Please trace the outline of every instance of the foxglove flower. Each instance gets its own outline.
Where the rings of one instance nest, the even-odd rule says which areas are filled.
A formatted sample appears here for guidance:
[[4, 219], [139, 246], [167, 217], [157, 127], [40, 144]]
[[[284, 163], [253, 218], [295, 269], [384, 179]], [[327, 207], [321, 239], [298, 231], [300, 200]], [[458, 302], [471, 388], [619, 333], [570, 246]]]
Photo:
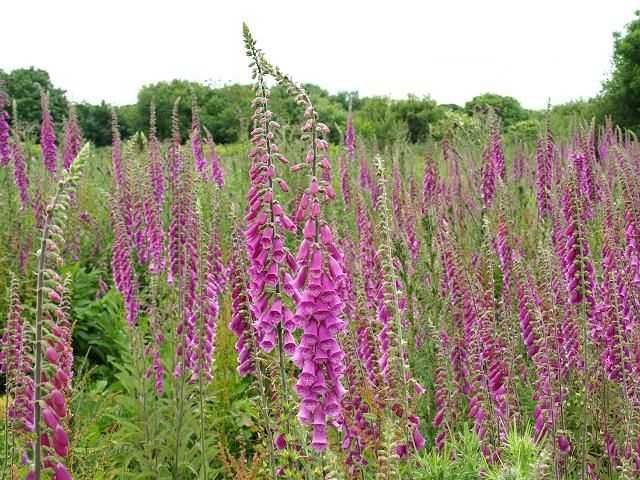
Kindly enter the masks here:
[[304, 109], [303, 137], [311, 141], [306, 156], [307, 166], [310, 170], [310, 183], [300, 199], [296, 215], [296, 219], [304, 222], [303, 239], [299, 247], [296, 259], [298, 267], [296, 278], [292, 281], [300, 293], [296, 300], [295, 322], [302, 334], [293, 356], [294, 363], [301, 369], [295, 389], [300, 399], [298, 418], [302, 424], [313, 427], [311, 446], [316, 451], [324, 451], [328, 447], [327, 422], [340, 416], [341, 402], [345, 392], [341, 382], [344, 371], [344, 353], [336, 338], [346, 328], [341, 316], [344, 305], [340, 292], [344, 278], [342, 253], [334, 241], [333, 234], [328, 224], [322, 218], [321, 203], [335, 199], [335, 193], [330, 183], [317, 177], [317, 166], [328, 172], [330, 164], [325, 161], [329, 146], [325, 139], [329, 132], [328, 127], [318, 121], [318, 115], [305, 90], [277, 71], [275, 76], [281, 84], [296, 94]]
[[248, 205], [245, 217], [247, 228], [245, 233], [250, 279], [249, 287], [258, 345], [268, 353], [277, 346], [280, 357], [284, 353], [293, 354], [296, 344], [292, 332], [294, 326], [293, 314], [287, 306], [286, 296], [295, 300], [298, 294], [293, 286], [290, 272], [295, 271], [296, 261], [285, 246], [284, 231], [295, 232], [297, 226], [286, 213], [277, 198], [276, 192], [286, 186], [277, 176], [276, 161], [287, 164], [288, 160], [280, 154], [273, 137], [280, 126], [274, 119], [269, 107], [270, 92], [266, 85], [262, 68], [264, 59], [249, 34], [244, 37], [247, 56], [251, 59], [254, 77], [256, 81], [256, 97], [251, 104], [254, 109], [253, 126], [250, 139], [252, 147], [249, 153], [251, 164], [249, 171], [251, 186], [247, 194]]
[[205, 380], [209, 381], [213, 378], [212, 371], [215, 339], [219, 312], [219, 295], [224, 291], [226, 282], [226, 276], [225, 267], [222, 261], [222, 253], [217, 232], [214, 226], [214, 230], [210, 234], [210, 238], [206, 263], [206, 268], [201, 302], [202, 330], [200, 333], [199, 358], [198, 370], [203, 372]]
[[339, 158], [340, 172], [340, 183], [342, 196], [345, 206], [349, 206], [351, 201], [351, 189], [348, 165], [344, 156], [342, 154]]
[[246, 261], [240, 236], [234, 232], [234, 238], [231, 262], [230, 276], [231, 286], [231, 320], [229, 324], [229, 330], [237, 337], [235, 348], [238, 358], [237, 372], [242, 377], [255, 372], [254, 356], [255, 338], [253, 330], [255, 319], [252, 314], [249, 298]]
[[16, 277], [12, 275], [9, 291], [9, 304], [5, 329], [0, 343], [1, 347], [0, 354], [0, 373], [5, 375], [7, 392], [13, 399], [7, 412], [7, 417], [10, 423], [10, 427], [13, 431], [32, 432], [34, 427], [33, 403], [34, 399], [34, 387], [32, 371], [33, 367], [25, 328], [26, 324], [22, 312], [22, 307], [19, 295], [19, 283]]
[[67, 171], [79, 153], [82, 146], [82, 133], [78, 121], [75, 107], [72, 103], [69, 108], [69, 118], [65, 121], [64, 130], [63, 161], [63, 166]]
[[49, 94], [43, 91], [41, 97], [41, 101], [42, 117], [40, 135], [40, 144], [45, 167], [51, 174], [55, 174], [57, 169], [57, 157], [56, 136], [53, 121], [49, 109]]
[[489, 144], [489, 149], [494, 172], [496, 176], [504, 181], [506, 176], [506, 169], [505, 160], [501, 137], [495, 121], [495, 119], [491, 127]]
[[353, 124], [353, 118], [350, 106], [347, 118], [347, 123], [345, 135], [345, 146], [347, 150], [350, 161], [355, 158], [356, 143], [355, 130]]
[[29, 179], [27, 174], [25, 157], [20, 144], [16, 138], [14, 142], [11, 143], [11, 157], [13, 161], [13, 166], [15, 183], [18, 190], [22, 209], [28, 208], [30, 202], [29, 193]]
[[126, 230], [123, 219], [116, 212], [114, 208], [113, 219], [114, 238], [112, 258], [111, 262], [114, 281], [115, 286], [123, 295], [127, 321], [130, 326], [134, 326], [137, 322], [138, 313], [137, 284], [135, 277], [135, 273], [133, 268], [131, 246]]
[[431, 155], [428, 155], [425, 161], [423, 181], [422, 202], [422, 214], [426, 215], [431, 206], [435, 205], [437, 200], [438, 186], [439, 179], [436, 165]]
[[371, 176], [368, 163], [363, 151], [360, 156], [359, 175], [359, 180], [360, 188], [364, 190], [370, 189], [375, 182], [372, 182]]
[[8, 164], [10, 157], [10, 149], [9, 144], [10, 132], [10, 128], [8, 120], [10, 115], [4, 110], [4, 106], [0, 97], [0, 167], [4, 167]]
[[483, 153], [483, 160], [484, 160], [481, 171], [482, 184], [481, 191], [484, 208], [489, 208], [492, 204], [496, 189], [496, 176], [495, 165], [489, 149], [485, 149]]
[[220, 157], [217, 152], [216, 145], [210, 132], [205, 129], [206, 133], [206, 144], [208, 148], [209, 152], [209, 161], [211, 169], [211, 177], [214, 183], [220, 188], [224, 188], [224, 170], [223, 170]]
[[566, 239], [564, 263], [566, 269], [565, 274], [570, 304], [580, 304], [584, 298], [592, 308], [595, 306], [594, 293], [595, 282], [593, 265], [589, 257], [589, 249], [588, 242], [585, 236], [578, 198], [573, 184], [569, 184], [565, 189], [562, 199], [562, 206], [567, 226], [564, 233]]
[[552, 173], [555, 154], [555, 146], [550, 128], [547, 128], [547, 133], [545, 137], [537, 141], [536, 148], [536, 176], [535, 180], [536, 186], [536, 195], [538, 210], [540, 218], [546, 218], [550, 213], [552, 208], [551, 203]]

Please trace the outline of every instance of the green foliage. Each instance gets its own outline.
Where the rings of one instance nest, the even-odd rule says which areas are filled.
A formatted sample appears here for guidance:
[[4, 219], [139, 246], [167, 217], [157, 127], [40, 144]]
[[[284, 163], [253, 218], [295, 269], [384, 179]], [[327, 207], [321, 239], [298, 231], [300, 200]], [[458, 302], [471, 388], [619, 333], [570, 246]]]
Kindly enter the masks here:
[[[169, 82], [164, 81], [142, 87], [138, 94], [137, 107], [139, 120], [136, 126], [139, 130], [147, 130], [151, 102], [155, 103], [157, 115], [157, 129], [159, 138], [168, 138], [171, 133], [171, 113], [176, 100], [181, 97], [181, 102], [179, 106], [179, 124], [181, 132], [189, 132], [191, 127], [191, 100], [194, 96], [200, 106], [206, 104], [208, 88], [200, 83], [181, 80], [173, 80]], [[208, 125], [206, 112], [202, 111], [201, 118], [203, 125]]]
[[617, 124], [640, 132], [640, 10], [635, 12], [635, 17], [627, 26], [624, 34], [618, 32], [614, 34], [613, 72], [611, 77], [604, 85], [603, 91], [604, 97], [604, 108], [606, 112], [612, 115]]
[[0, 85], [6, 92], [11, 100], [16, 100], [20, 121], [33, 127], [39, 124], [41, 117], [40, 97], [42, 89], [49, 92], [49, 108], [55, 122], [61, 125], [63, 117], [67, 114], [68, 103], [63, 90], [54, 86], [47, 71], [33, 67], [16, 69], [8, 73], [0, 71]]
[[408, 468], [405, 474], [409, 478], [413, 478], [417, 480], [475, 480], [479, 478], [485, 478], [491, 480], [531, 480], [542, 478], [547, 466], [545, 462], [548, 460], [533, 440], [530, 429], [526, 429], [522, 432], [518, 432], [515, 428], [511, 430], [503, 446], [501, 461], [496, 463], [488, 463], [482, 452], [481, 443], [477, 436], [467, 425], [461, 432], [457, 433], [451, 441], [447, 443], [444, 450], [440, 452], [434, 449], [419, 456], [415, 465]]
[[475, 97], [465, 104], [465, 110], [469, 115], [478, 114], [487, 114], [490, 108], [499, 116], [505, 129], [516, 123], [526, 120], [528, 116], [527, 112], [514, 97], [507, 96], [503, 96], [491, 93], [487, 93]]
[[354, 124], [357, 134], [367, 138], [375, 139], [380, 147], [392, 144], [393, 142], [406, 136], [406, 129], [393, 113], [392, 106], [392, 100], [385, 97], [374, 97], [367, 98], [362, 107], [354, 116]]
[[522, 141], [529, 143], [534, 142], [538, 136], [542, 124], [538, 120], [532, 119], [528, 119], [513, 124], [507, 129], [507, 133], [516, 139]]
[[106, 127], [111, 123], [112, 108], [103, 101], [99, 105], [94, 105], [87, 103], [78, 104], [76, 108], [79, 122], [83, 131], [84, 137], [94, 142], [96, 146], [105, 146], [111, 144], [111, 138], [112, 136], [111, 129]]
[[72, 274], [73, 283], [72, 300], [72, 318], [75, 324], [74, 329], [74, 349], [76, 358], [88, 360], [90, 365], [94, 366], [93, 374], [106, 379], [113, 381], [113, 375], [112, 364], [121, 361], [126, 342], [126, 337], [124, 331], [123, 310], [121, 296], [112, 288], [102, 296], [99, 295], [99, 280], [105, 276], [104, 272], [96, 271], [89, 272], [77, 263], [68, 271]]
[[412, 143], [425, 142], [429, 137], [431, 125], [444, 118], [444, 113], [442, 109], [438, 107], [437, 103], [429, 97], [419, 98], [410, 94], [406, 100], [394, 102], [393, 107], [393, 111], [401, 121], [405, 122], [408, 132], [408, 140]]

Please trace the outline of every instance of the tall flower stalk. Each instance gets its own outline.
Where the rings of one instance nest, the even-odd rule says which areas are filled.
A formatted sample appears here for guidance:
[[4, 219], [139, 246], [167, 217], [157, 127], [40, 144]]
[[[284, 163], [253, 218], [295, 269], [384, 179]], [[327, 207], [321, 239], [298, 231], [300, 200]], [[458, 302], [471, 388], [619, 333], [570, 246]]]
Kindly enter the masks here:
[[40, 146], [45, 167], [52, 175], [56, 173], [57, 167], [57, 153], [55, 127], [49, 109], [49, 97], [47, 91], [42, 91], [41, 96], [41, 111], [42, 117], [40, 133]]
[[290, 93], [304, 110], [301, 140], [308, 145], [304, 162], [294, 166], [294, 170], [306, 169], [309, 173], [309, 185], [301, 196], [295, 216], [296, 221], [303, 223], [303, 239], [299, 247], [296, 259], [298, 268], [293, 284], [300, 293], [296, 301], [295, 322], [302, 331], [302, 335], [293, 357], [294, 362], [301, 370], [296, 386], [296, 392], [301, 400], [298, 415], [300, 422], [312, 427], [311, 447], [317, 451], [323, 451], [328, 447], [327, 424], [332, 418], [339, 418], [344, 389], [341, 382], [344, 371], [344, 353], [336, 338], [346, 327], [341, 315], [344, 306], [339, 290], [345, 277], [342, 268], [342, 254], [335, 242], [330, 226], [322, 216], [322, 204], [336, 198], [331, 184], [325, 179], [330, 178], [331, 164], [328, 157], [328, 127], [319, 121], [318, 114], [307, 92], [278, 69], [265, 63], [269, 71]]
[[[424, 391], [411, 376], [408, 364], [407, 340], [405, 336], [405, 329], [401, 315], [400, 298], [394, 273], [395, 269], [393, 255], [392, 226], [390, 222], [391, 215], [389, 210], [384, 165], [382, 158], [379, 154], [375, 159], [380, 189], [380, 198], [377, 208], [380, 214], [382, 239], [381, 254], [384, 287], [382, 293], [384, 300], [383, 311], [379, 312], [379, 317], [383, 324], [382, 334], [385, 330], [387, 320], [391, 322], [388, 327], [388, 340], [390, 347], [388, 354], [390, 365], [390, 384], [395, 390], [390, 393], [391, 407], [402, 419], [402, 428], [405, 432], [405, 440], [398, 445], [398, 452], [401, 457], [410, 447], [414, 452], [424, 447], [424, 439], [419, 429], [420, 421], [418, 417], [410, 412], [411, 408], [410, 398], [414, 398]], [[414, 391], [412, 396], [410, 389], [412, 385]]]
[[293, 334], [294, 322], [293, 313], [288, 304], [298, 296], [292, 285], [292, 274], [297, 266], [294, 258], [285, 246], [284, 231], [295, 232], [296, 226], [285, 212], [277, 197], [277, 191], [288, 192], [288, 184], [277, 175], [277, 164], [288, 164], [288, 159], [281, 154], [274, 140], [274, 133], [279, 127], [270, 109], [270, 92], [265, 81], [265, 60], [246, 24], [243, 30], [246, 52], [255, 81], [255, 97], [252, 103], [254, 110], [251, 137], [252, 148], [249, 154], [251, 165], [249, 173], [251, 184], [247, 197], [249, 205], [245, 217], [247, 224], [245, 234], [249, 265], [249, 291], [252, 302], [252, 313], [256, 320], [256, 336], [259, 347], [267, 353], [277, 349], [280, 384], [279, 396], [284, 412], [286, 435], [293, 431], [289, 419], [289, 386], [285, 356], [295, 353], [296, 343]]
[[[63, 459], [68, 456], [69, 443], [67, 434], [60, 421], [68, 413], [63, 388], [69, 379], [68, 374], [59, 364], [60, 359], [57, 350], [48, 344], [44, 323], [54, 323], [53, 312], [57, 312], [64, 293], [64, 287], [59, 276], [52, 268], [61, 266], [62, 260], [60, 253], [64, 240], [62, 228], [66, 221], [70, 198], [77, 186], [89, 149], [86, 145], [78, 155], [72, 166], [59, 183], [57, 190], [47, 208], [38, 254], [35, 321], [34, 376], [35, 393], [34, 400], [34, 461], [33, 474], [35, 480], [40, 480], [43, 468], [52, 470], [59, 479], [71, 479]], [[55, 337], [54, 325], [48, 325], [46, 331], [51, 331]], [[43, 379], [54, 379], [53, 384]]]

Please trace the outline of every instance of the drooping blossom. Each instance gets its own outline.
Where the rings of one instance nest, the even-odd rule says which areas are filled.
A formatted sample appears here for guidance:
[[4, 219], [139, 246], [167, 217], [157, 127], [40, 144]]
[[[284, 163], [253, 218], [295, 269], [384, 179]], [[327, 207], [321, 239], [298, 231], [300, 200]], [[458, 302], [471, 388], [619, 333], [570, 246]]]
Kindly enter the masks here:
[[506, 168], [501, 136], [495, 120], [491, 126], [489, 144], [489, 149], [495, 175], [504, 181], [506, 176]]
[[148, 261], [150, 274], [158, 274], [164, 271], [165, 267], [164, 232], [162, 225], [162, 205], [157, 203], [157, 197], [153, 188], [153, 171], [150, 166], [149, 178], [141, 183], [144, 185], [142, 193], [142, 215], [145, 246], [145, 258], [140, 258]]
[[339, 156], [340, 174], [340, 184], [343, 201], [345, 206], [349, 206], [351, 201], [351, 189], [349, 172], [348, 163], [346, 162], [346, 158], [342, 155]]
[[550, 128], [548, 126], [546, 135], [537, 141], [536, 148], [536, 170], [535, 174], [536, 196], [538, 211], [540, 218], [546, 218], [550, 213], [552, 207], [551, 202], [551, 196], [553, 169], [555, 154], [555, 146]]
[[401, 314], [406, 307], [406, 296], [400, 292], [402, 286], [396, 274], [398, 266], [394, 261], [392, 249], [392, 224], [384, 173], [384, 165], [381, 155], [376, 155], [376, 170], [380, 192], [380, 199], [377, 207], [380, 214], [380, 225], [382, 237], [380, 252], [382, 268], [382, 289], [378, 294], [383, 301], [382, 306], [378, 311], [378, 317], [381, 327], [378, 337], [380, 344], [379, 366], [381, 375], [391, 390], [386, 401], [392, 412], [401, 419], [401, 427], [406, 435], [404, 440], [397, 443], [395, 447], [396, 452], [401, 458], [410, 451], [417, 451], [424, 447], [425, 441], [420, 430], [420, 418], [411, 412], [415, 409], [415, 399], [424, 393], [424, 388], [412, 377], [408, 363], [409, 359], [405, 341], [406, 327]]
[[341, 382], [344, 371], [344, 353], [337, 339], [346, 326], [341, 316], [344, 304], [340, 294], [340, 286], [344, 280], [342, 253], [336, 244], [330, 227], [323, 218], [321, 204], [335, 199], [335, 193], [330, 183], [317, 177], [317, 166], [327, 171], [331, 166], [323, 162], [328, 150], [328, 127], [318, 121], [318, 115], [306, 92], [299, 86], [289, 82], [290, 88], [295, 89], [305, 106], [303, 132], [311, 138], [306, 157], [310, 172], [309, 185], [301, 197], [295, 218], [304, 222], [303, 239], [299, 247], [296, 259], [298, 270], [293, 283], [300, 294], [296, 301], [295, 319], [302, 336], [293, 356], [293, 361], [301, 370], [294, 389], [300, 398], [298, 417], [301, 423], [312, 427], [311, 447], [317, 451], [323, 451], [328, 447], [327, 424], [332, 418], [339, 418], [344, 390]]
[[19, 283], [17, 277], [12, 275], [9, 290], [9, 303], [5, 328], [0, 343], [0, 373], [5, 375], [7, 392], [13, 399], [7, 412], [7, 417], [10, 423], [10, 428], [14, 431], [32, 432], [34, 426], [33, 404], [34, 400], [34, 386], [32, 372], [33, 368], [27, 334], [25, 330], [26, 322], [23, 316], [23, 309], [19, 295]]
[[213, 226], [210, 235], [205, 270], [204, 283], [201, 289], [202, 293], [200, 310], [202, 319], [201, 324], [198, 365], [195, 373], [202, 372], [205, 380], [210, 381], [213, 377], [212, 369], [218, 316], [220, 311], [219, 296], [224, 290], [226, 285], [226, 270], [223, 262], [217, 226]]
[[42, 155], [45, 167], [51, 174], [55, 174], [57, 169], [57, 157], [56, 136], [53, 121], [49, 109], [49, 98], [48, 93], [43, 91], [41, 95], [41, 101], [42, 117], [40, 133], [40, 143]]
[[243, 377], [254, 372], [256, 368], [254, 361], [255, 337], [253, 330], [255, 319], [252, 314], [248, 289], [247, 266], [242, 239], [238, 232], [234, 232], [234, 238], [230, 264], [231, 300], [231, 320], [228, 327], [236, 337], [235, 349], [238, 356], [238, 363], [237, 370], [239, 375]]
[[174, 376], [179, 379], [183, 374], [192, 375], [197, 372], [198, 348], [198, 319], [201, 312], [198, 291], [200, 272], [200, 259], [201, 253], [198, 247], [201, 229], [199, 211], [195, 208], [193, 179], [190, 171], [181, 163], [181, 171], [176, 172], [176, 177], [173, 184], [173, 197], [169, 235], [169, 249], [171, 282], [179, 289], [178, 293], [182, 298], [181, 304], [182, 308], [179, 314], [179, 321], [175, 330], [177, 345], [175, 355]]
[[0, 167], [4, 167], [8, 164], [10, 157], [9, 139], [10, 137], [9, 114], [4, 110], [4, 106], [2, 97], [0, 95]]
[[422, 214], [426, 215], [430, 208], [436, 203], [438, 190], [438, 173], [436, 165], [431, 155], [427, 155], [425, 160], [423, 180], [422, 203]]
[[11, 157], [13, 161], [13, 167], [15, 183], [18, 190], [22, 209], [28, 208], [30, 202], [29, 191], [29, 178], [27, 174], [27, 167], [22, 147], [17, 138], [10, 144], [11, 153]]
[[483, 162], [481, 170], [481, 194], [484, 208], [489, 208], [493, 201], [496, 190], [496, 166], [491, 155], [491, 150], [487, 148], [483, 152]]
[[115, 208], [112, 212], [114, 236], [112, 258], [111, 262], [114, 282], [116, 288], [123, 294], [127, 321], [130, 326], [134, 326], [137, 321], [138, 314], [137, 283], [133, 266], [131, 246], [124, 221]]
[[370, 189], [373, 183], [371, 177], [369, 166], [367, 159], [363, 150], [360, 155], [359, 174], [359, 184], [361, 189], [365, 190]]
[[63, 163], [64, 169], [68, 170], [79, 153], [82, 146], [82, 133], [78, 121], [75, 105], [71, 104], [69, 107], [69, 115], [65, 122], [64, 127]]
[[[155, 391], [158, 396], [162, 395], [165, 390], [164, 384], [166, 371], [162, 362], [161, 353], [162, 348], [165, 341], [165, 337], [164, 332], [160, 323], [159, 313], [154, 298], [149, 303], [147, 310], [149, 317], [149, 321], [150, 331], [153, 341], [148, 343], [145, 348], [145, 353], [151, 360], [151, 364], [146, 373], [146, 378], [154, 378], [154, 383]], [[157, 280], [152, 280], [152, 284]]]
[[220, 188], [224, 188], [224, 170], [223, 170], [220, 157], [217, 151], [216, 145], [210, 132], [205, 128], [206, 136], [206, 144], [208, 148], [209, 152], [208, 162], [210, 163], [211, 173], [211, 178], [216, 185]]
[[253, 127], [250, 134], [251, 149], [249, 155], [251, 162], [249, 173], [251, 185], [247, 194], [248, 207], [245, 215], [246, 227], [245, 234], [249, 271], [249, 288], [258, 346], [268, 353], [277, 346], [281, 362], [284, 353], [292, 355], [297, 347], [292, 331], [294, 326], [293, 313], [287, 305], [287, 298], [296, 300], [297, 294], [291, 286], [291, 274], [296, 268], [296, 261], [285, 245], [285, 232], [296, 232], [296, 224], [287, 214], [278, 199], [278, 192], [287, 191], [289, 186], [277, 175], [277, 164], [287, 164], [288, 160], [280, 152], [273, 135], [281, 126], [274, 120], [269, 101], [270, 94], [262, 70], [257, 68], [261, 55], [250, 35], [245, 38], [247, 56], [251, 59], [254, 77], [256, 81], [256, 96], [252, 102], [253, 114]]
[[356, 140], [355, 131], [353, 123], [353, 116], [351, 110], [351, 104], [350, 106], [347, 118], [347, 123], [345, 135], [345, 146], [347, 150], [350, 161], [355, 158], [356, 144]]
[[590, 259], [588, 242], [584, 232], [583, 220], [581, 216], [580, 205], [576, 190], [575, 184], [571, 183], [565, 188], [562, 199], [562, 208], [567, 226], [564, 233], [566, 239], [564, 264], [566, 269], [565, 274], [570, 304], [580, 304], [584, 298], [592, 308], [595, 304], [594, 295], [595, 283], [593, 265]]

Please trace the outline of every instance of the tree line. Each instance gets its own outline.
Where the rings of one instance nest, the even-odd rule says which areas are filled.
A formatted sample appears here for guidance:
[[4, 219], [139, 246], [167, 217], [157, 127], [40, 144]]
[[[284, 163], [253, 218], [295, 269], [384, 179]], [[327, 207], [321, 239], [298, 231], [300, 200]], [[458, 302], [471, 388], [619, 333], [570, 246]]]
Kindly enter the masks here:
[[[304, 84], [321, 116], [331, 128], [331, 143], [340, 142], [348, 113], [352, 109], [355, 128], [361, 138], [374, 139], [384, 146], [402, 137], [413, 144], [440, 138], [452, 128], [473, 124], [475, 116], [484, 114], [491, 110], [500, 118], [504, 131], [525, 139], [534, 138], [544, 117], [544, 112], [524, 109], [516, 98], [490, 93], [479, 95], [462, 105], [443, 105], [428, 96], [409, 95], [406, 99], [393, 99], [386, 97], [362, 97], [356, 92], [340, 92], [332, 94], [316, 85]], [[114, 109], [119, 117], [121, 135], [126, 138], [137, 131], [146, 131], [151, 101], [155, 103], [158, 114], [158, 135], [164, 139], [170, 136], [170, 113], [176, 100], [180, 97], [179, 116], [181, 131], [188, 131], [191, 121], [192, 100], [197, 102], [202, 123], [213, 135], [217, 143], [233, 143], [246, 140], [250, 124], [252, 89], [249, 85], [235, 84], [213, 87], [199, 83], [176, 79], [143, 86], [138, 93], [136, 104], [116, 106], [103, 102], [96, 104], [83, 102], [76, 105], [79, 121], [85, 137], [100, 147], [111, 143], [111, 114]], [[574, 117], [600, 120], [610, 115], [617, 124], [636, 131], [640, 130], [640, 52], [640, 10], [624, 33], [614, 33], [613, 71], [596, 97], [555, 106], [550, 111], [556, 120], [566, 124]], [[53, 84], [46, 70], [30, 67], [6, 72], [0, 70], [0, 89], [16, 102], [21, 122], [35, 133], [40, 119], [40, 93], [43, 88], [49, 92], [50, 108], [54, 120], [61, 123], [67, 114], [69, 102], [64, 89]], [[285, 126], [293, 124], [300, 107], [277, 85], [272, 91], [272, 107]]]

